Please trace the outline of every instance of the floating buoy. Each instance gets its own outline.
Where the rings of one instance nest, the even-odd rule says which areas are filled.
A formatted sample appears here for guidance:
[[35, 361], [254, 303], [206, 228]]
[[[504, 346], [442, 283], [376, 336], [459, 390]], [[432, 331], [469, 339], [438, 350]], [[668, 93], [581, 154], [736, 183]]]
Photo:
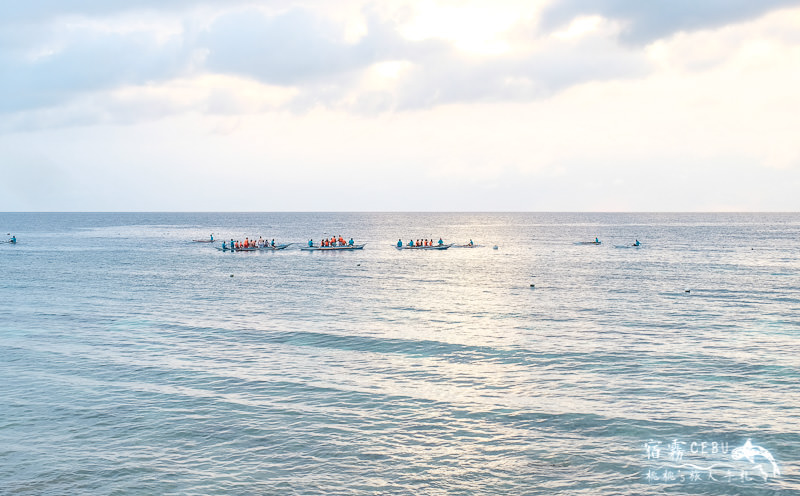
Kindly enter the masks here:
[[535, 287], [535, 284], [530, 284], [530, 287], [533, 288]]
[[361, 266], [360, 262], [358, 265], [357, 263], [357, 266]]
[[687, 293], [690, 293], [691, 291], [688, 289], [683, 292]]
[[494, 250], [498, 250], [498, 246], [496, 245], [494, 245], [493, 248]]
[[230, 276], [231, 278], [235, 276], [233, 274], [232, 273]]

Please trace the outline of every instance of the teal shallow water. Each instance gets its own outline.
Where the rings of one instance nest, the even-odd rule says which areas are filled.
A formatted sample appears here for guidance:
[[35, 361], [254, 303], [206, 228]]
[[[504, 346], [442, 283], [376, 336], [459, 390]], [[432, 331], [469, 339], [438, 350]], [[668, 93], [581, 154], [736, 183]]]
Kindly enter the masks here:
[[[0, 245], [0, 458], [0, 487], [9, 494], [785, 494], [800, 492], [800, 214], [0, 214], [0, 229], [17, 234], [19, 245]], [[222, 253], [207, 245], [188, 242], [212, 232], [221, 240], [255, 235], [295, 242], [336, 234], [368, 243], [363, 252], [307, 253], [294, 248], [274, 253]], [[733, 460], [729, 453], [700, 453], [701, 443], [727, 443], [732, 450], [749, 440], [768, 451], [782, 472], [774, 477], [769, 459]], [[397, 238], [438, 238], [463, 243], [472, 237], [483, 248], [414, 252], [394, 250]], [[597, 236], [604, 242], [599, 247], [573, 244]], [[635, 240], [643, 241], [642, 248], [616, 248]], [[647, 443], [663, 450], [648, 458]], [[694, 472], [688, 465], [718, 467]]]

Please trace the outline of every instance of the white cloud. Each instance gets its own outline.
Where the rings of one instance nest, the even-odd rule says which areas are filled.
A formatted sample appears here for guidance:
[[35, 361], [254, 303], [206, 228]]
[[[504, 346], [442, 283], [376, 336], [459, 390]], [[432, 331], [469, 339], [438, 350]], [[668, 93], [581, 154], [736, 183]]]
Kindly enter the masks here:
[[[741, 5], [715, 18], [705, 9], [699, 23], [688, 23], [684, 14], [657, 22], [663, 37], [635, 37], [662, 10], [603, 0], [596, 12], [582, 2], [562, 1], [564, 23], [539, 23], [540, 4], [468, 2], [464, 3], [396, 1], [377, 5], [353, 0], [338, 9], [311, 0], [293, 5], [205, 3], [203, 7], [177, 7], [163, 15], [154, 4], [139, 1], [137, 9], [120, 11], [94, 3], [81, 14], [76, 3], [28, 30], [0, 24], [0, 90], [16, 97], [0, 102], [0, 164], [7, 179], [0, 187], [0, 209], [325, 210], [329, 190], [346, 192], [342, 210], [536, 210], [634, 209], [639, 210], [758, 209], [797, 210], [796, 191], [800, 184], [800, 153], [797, 149], [800, 70], [800, 9], [770, 10], [781, 2], [755, 9]], [[44, 11], [18, 13], [31, 23]], [[251, 202], [262, 197], [276, 203]], [[47, 195], [44, 204], [32, 199]]]

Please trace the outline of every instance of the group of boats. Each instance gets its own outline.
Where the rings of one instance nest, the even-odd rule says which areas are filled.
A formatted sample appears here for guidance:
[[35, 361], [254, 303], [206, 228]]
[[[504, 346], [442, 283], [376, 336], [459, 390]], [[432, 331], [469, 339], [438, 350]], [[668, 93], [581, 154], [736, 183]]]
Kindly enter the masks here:
[[[257, 241], [246, 238], [243, 242], [232, 239], [228, 241], [223, 241], [217, 249], [221, 251], [237, 252], [244, 251], [274, 251], [283, 250], [298, 243], [276, 243], [274, 239], [269, 242], [260, 237]], [[463, 244], [445, 243], [441, 238], [436, 242], [432, 239], [425, 239], [409, 240], [406, 244], [399, 238], [395, 246], [399, 250], [446, 250], [450, 248], [476, 248], [482, 246], [475, 243], [470, 239], [468, 243]], [[360, 250], [365, 247], [366, 243], [357, 244], [352, 238], [347, 242], [340, 236], [337, 237], [325, 238], [320, 242], [315, 244], [311, 238], [306, 245], [299, 248], [303, 251], [345, 251]], [[598, 237], [591, 241], [581, 241], [574, 243], [578, 245], [601, 245], [602, 241]], [[194, 239], [193, 242], [202, 243], [213, 243], [217, 241], [212, 234], [206, 239]], [[618, 247], [640, 247], [641, 243], [636, 239], [632, 245], [623, 245]], [[7, 242], [16, 242], [16, 237]]]
[[[247, 236], [244, 241], [240, 241], [232, 239], [229, 241], [222, 241], [221, 246], [217, 247], [217, 250], [228, 252], [278, 251], [283, 250], [297, 243], [276, 243], [274, 239], [270, 241], [265, 240], [261, 237], [257, 240], [251, 240]], [[340, 236], [338, 237], [326, 238], [316, 245], [311, 238], [306, 245], [300, 248], [303, 251], [335, 251], [358, 250], [363, 249], [366, 243], [360, 244], [356, 244], [352, 238], [347, 242]], [[218, 240], [211, 234], [208, 239], [193, 239], [192, 241], [198, 243], [214, 243]]]
[[[268, 241], [260, 237], [257, 241], [246, 238], [243, 242], [232, 239], [228, 241], [224, 240], [216, 250], [227, 252], [277, 251], [285, 249], [297, 243], [275, 243], [275, 239]], [[340, 236], [323, 239], [320, 243], [314, 243], [313, 239], [309, 240], [306, 245], [299, 248], [303, 251], [345, 251], [360, 250], [365, 247], [366, 243], [356, 243], [352, 238], [347, 242]], [[445, 250], [452, 247], [467, 248], [475, 248], [481, 246], [470, 240], [465, 244], [446, 243], [441, 239], [436, 243], [433, 239], [427, 240], [410, 240], [406, 245], [400, 239], [395, 247], [399, 250]], [[206, 239], [193, 239], [192, 241], [198, 243], [214, 243], [218, 241], [212, 234]]]

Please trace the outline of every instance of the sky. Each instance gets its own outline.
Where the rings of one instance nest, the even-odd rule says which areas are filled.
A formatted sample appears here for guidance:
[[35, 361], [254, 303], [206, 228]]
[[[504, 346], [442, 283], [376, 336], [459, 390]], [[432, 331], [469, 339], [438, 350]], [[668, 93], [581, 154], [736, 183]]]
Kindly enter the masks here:
[[32, 0], [0, 3], [0, 211], [800, 211], [800, 0], [491, 0], [306, 0], [302, 1], [188, 0]]

